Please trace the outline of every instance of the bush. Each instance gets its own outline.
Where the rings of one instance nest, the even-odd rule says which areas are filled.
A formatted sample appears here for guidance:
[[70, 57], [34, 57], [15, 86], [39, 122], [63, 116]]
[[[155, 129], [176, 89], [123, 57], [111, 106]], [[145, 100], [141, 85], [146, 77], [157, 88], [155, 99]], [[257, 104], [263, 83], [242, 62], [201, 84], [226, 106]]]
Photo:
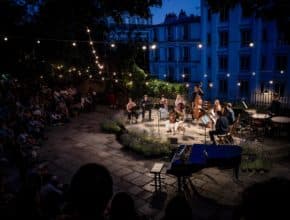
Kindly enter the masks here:
[[120, 124], [119, 123], [115, 121], [109, 120], [110, 121], [106, 121], [102, 123], [101, 122], [101, 127], [102, 131], [109, 133], [113, 133], [116, 134], [120, 132], [121, 132], [122, 129]]
[[151, 137], [145, 134], [135, 133], [131, 132], [131, 133], [122, 134], [120, 137], [120, 141], [123, 145], [124, 147], [129, 149], [146, 157], [150, 157], [165, 156], [169, 155], [171, 151], [171, 146], [169, 142], [162, 142], [154, 137]]

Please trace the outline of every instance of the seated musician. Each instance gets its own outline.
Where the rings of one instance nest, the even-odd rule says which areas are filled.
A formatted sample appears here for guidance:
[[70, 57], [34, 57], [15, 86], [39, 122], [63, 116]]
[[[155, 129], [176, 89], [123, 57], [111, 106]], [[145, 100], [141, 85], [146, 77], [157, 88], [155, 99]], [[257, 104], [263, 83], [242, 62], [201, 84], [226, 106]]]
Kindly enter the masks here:
[[216, 144], [215, 135], [220, 135], [227, 134], [229, 131], [229, 123], [227, 117], [223, 115], [222, 111], [217, 111], [217, 118], [215, 126], [215, 130], [213, 130], [209, 131], [210, 138], [213, 143]]
[[136, 104], [133, 100], [132, 102], [132, 98], [129, 98], [129, 100], [126, 106], [126, 110], [128, 115], [128, 120], [130, 124], [132, 117], [133, 116], [134, 116], [136, 120], [135, 123], [137, 123], [138, 118], [138, 114], [136, 110], [137, 105]]
[[270, 117], [271, 116], [272, 118], [272, 116], [276, 116], [280, 114], [280, 111], [281, 103], [279, 99], [279, 95], [276, 93], [274, 93], [272, 102], [271, 103], [268, 109]]
[[141, 101], [142, 117], [142, 121], [144, 121], [145, 113], [147, 110], [149, 113], [149, 118], [150, 122], [152, 120], [151, 117], [151, 111], [152, 105], [150, 101], [149, 100], [147, 95], [144, 95], [144, 97]]
[[178, 94], [177, 95], [175, 102], [175, 106], [174, 110], [177, 114], [179, 118], [180, 116], [180, 120], [184, 120], [185, 118], [185, 104], [186, 104], [184, 99], [182, 95]]
[[196, 96], [200, 96], [202, 98], [204, 94], [203, 90], [202, 90], [200, 85], [194, 85], [194, 89], [192, 95], [192, 108], [193, 110], [195, 106]]
[[219, 100], [217, 98], [214, 102], [214, 106], [213, 107], [210, 111], [210, 115], [209, 115], [214, 124], [215, 124], [218, 118], [217, 112], [220, 111], [222, 111], [222, 108]]
[[169, 119], [166, 124], [165, 127], [166, 125], [166, 131], [169, 132], [167, 133], [172, 132], [174, 135], [177, 129], [176, 113], [175, 111], [171, 111], [169, 114]]
[[159, 107], [160, 117], [161, 119], [168, 118], [168, 99], [164, 97], [166, 96], [162, 95], [160, 101], [159, 100], [160, 109]]
[[232, 125], [235, 121], [235, 114], [232, 108], [232, 104], [230, 103], [226, 103], [224, 107], [224, 115], [228, 118], [229, 124], [230, 125]]

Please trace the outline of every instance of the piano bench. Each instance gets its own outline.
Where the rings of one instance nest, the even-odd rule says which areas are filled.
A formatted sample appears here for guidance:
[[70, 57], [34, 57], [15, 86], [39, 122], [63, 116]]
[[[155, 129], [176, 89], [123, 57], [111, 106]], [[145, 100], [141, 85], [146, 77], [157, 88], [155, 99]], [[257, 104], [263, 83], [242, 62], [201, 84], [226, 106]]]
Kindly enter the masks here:
[[162, 186], [161, 179], [162, 179], [161, 176], [161, 172], [164, 166], [164, 163], [154, 163], [154, 164], [150, 172], [154, 174], [154, 180], [155, 192], [160, 191], [161, 191], [161, 184]]

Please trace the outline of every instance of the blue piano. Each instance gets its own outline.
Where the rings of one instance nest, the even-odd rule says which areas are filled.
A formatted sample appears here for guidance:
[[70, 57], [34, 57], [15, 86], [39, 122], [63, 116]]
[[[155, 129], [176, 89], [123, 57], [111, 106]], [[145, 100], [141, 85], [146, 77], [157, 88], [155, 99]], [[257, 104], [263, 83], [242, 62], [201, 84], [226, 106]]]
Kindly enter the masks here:
[[232, 168], [235, 178], [238, 179], [239, 175], [239, 169], [241, 161], [242, 151], [242, 147], [235, 145], [231, 145], [196, 144], [192, 145], [180, 145], [176, 151], [167, 169], [167, 173], [176, 176], [178, 179], [178, 190], [181, 191], [181, 185], [184, 178], [192, 175], [192, 173], [197, 172], [203, 168], [212, 167], [218, 167], [224, 169]]

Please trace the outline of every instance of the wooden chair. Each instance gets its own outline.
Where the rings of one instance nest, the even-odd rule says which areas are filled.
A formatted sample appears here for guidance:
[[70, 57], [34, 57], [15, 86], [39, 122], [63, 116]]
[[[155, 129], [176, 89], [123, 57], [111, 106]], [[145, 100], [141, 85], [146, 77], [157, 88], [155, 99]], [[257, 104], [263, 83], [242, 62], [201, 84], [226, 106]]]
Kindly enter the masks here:
[[227, 134], [217, 135], [217, 143], [220, 144], [233, 144], [234, 142], [233, 136], [236, 136], [238, 127], [239, 127], [240, 121], [240, 115], [239, 113], [235, 121], [230, 127], [230, 129], [228, 133]]

